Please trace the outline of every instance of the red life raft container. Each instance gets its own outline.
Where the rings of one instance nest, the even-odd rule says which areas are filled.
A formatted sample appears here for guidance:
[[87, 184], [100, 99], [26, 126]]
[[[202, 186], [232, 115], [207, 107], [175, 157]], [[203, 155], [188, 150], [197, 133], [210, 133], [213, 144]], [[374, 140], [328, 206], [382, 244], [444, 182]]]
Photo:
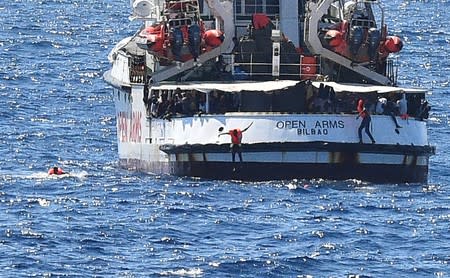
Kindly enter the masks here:
[[162, 50], [164, 45], [165, 35], [164, 27], [161, 25], [158, 25], [154, 26], [150, 26], [146, 28], [142, 31], [140, 32], [139, 36], [146, 39], [147, 40], [147, 44], [149, 44], [149, 48], [151, 51], [158, 52]]
[[318, 68], [317, 59], [315, 56], [307, 56], [301, 55], [300, 58], [300, 70], [301, 78], [302, 80], [311, 79], [315, 79], [318, 72], [317, 73]]

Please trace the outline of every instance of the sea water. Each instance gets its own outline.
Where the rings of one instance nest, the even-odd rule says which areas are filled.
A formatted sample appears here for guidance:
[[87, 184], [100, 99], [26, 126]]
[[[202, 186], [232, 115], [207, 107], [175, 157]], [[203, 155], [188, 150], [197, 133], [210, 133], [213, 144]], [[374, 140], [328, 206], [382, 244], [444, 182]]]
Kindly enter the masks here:
[[[401, 37], [405, 44], [399, 58], [399, 80], [402, 85], [431, 89], [428, 96], [432, 109], [429, 125], [429, 139], [438, 151], [431, 159], [429, 183], [416, 185], [374, 184], [358, 181], [292, 180], [251, 183], [156, 176], [126, 171], [118, 167], [114, 106], [111, 88], [102, 81], [102, 74], [110, 67], [106, 56], [116, 43], [137, 31], [138, 24], [127, 20], [130, 13], [129, 1], [95, 0], [5, 0], [0, 3], [0, 208], [0, 277], [7, 277], [249, 277], [421, 277], [450, 277], [450, 235], [449, 119], [450, 102], [449, 83], [450, 61], [450, 4], [448, 0], [424, 1], [384, 1], [390, 33]], [[47, 169], [56, 164], [71, 174], [58, 177], [47, 177]]]

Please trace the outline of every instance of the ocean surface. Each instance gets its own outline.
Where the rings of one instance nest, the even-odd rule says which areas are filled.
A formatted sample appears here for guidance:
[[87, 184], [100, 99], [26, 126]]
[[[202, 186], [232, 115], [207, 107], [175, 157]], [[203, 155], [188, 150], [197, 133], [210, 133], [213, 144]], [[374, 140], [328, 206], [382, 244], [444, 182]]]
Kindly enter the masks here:
[[[129, 0], [2, 0], [0, 7], [0, 277], [355, 277], [450, 277], [450, 157], [449, 126], [450, 94], [449, 88], [450, 56], [450, 0], [398, 0], [384, 1], [390, 33], [402, 37], [406, 45], [398, 56], [400, 64], [399, 80], [404, 85], [431, 89], [428, 99], [433, 106], [429, 124], [429, 139], [438, 151], [431, 159], [429, 183], [416, 185], [374, 184], [356, 181], [292, 180], [250, 183], [156, 176], [126, 171], [118, 167], [114, 108], [111, 89], [102, 81], [102, 75], [109, 67], [107, 55], [117, 42], [135, 32], [138, 24], [127, 20], [130, 13]], [[47, 177], [46, 172], [52, 165], [59, 165], [71, 174], [60, 177]]]

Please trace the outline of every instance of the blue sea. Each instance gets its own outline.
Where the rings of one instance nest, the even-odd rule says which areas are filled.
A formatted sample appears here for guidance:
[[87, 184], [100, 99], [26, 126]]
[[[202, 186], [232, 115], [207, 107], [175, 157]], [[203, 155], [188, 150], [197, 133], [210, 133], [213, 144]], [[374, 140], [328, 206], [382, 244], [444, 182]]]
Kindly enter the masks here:
[[[402, 85], [430, 89], [429, 100], [433, 106], [429, 124], [429, 138], [438, 153], [431, 158], [429, 184], [374, 184], [357, 181], [292, 180], [251, 183], [157, 176], [127, 171], [118, 167], [114, 106], [111, 88], [102, 81], [102, 74], [110, 67], [106, 57], [116, 43], [135, 32], [139, 24], [128, 20], [130, 9], [128, 0], [2, 0], [0, 7], [0, 277], [358, 277], [450, 277], [450, 156], [449, 127], [450, 95], [449, 85], [450, 59], [450, 0], [399, 0], [383, 1], [390, 33], [400, 36], [406, 44], [399, 55], [399, 80]], [[47, 177], [46, 172], [54, 164], [71, 173], [61, 177]]]

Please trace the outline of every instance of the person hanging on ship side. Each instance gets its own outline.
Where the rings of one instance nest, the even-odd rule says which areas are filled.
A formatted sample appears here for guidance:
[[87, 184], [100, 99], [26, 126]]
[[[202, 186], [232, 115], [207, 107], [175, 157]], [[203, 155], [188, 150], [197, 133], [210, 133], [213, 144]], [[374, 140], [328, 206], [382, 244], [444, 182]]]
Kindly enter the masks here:
[[[243, 162], [242, 155], [242, 143], [241, 145], [242, 139], [242, 133], [248, 130], [253, 123], [253, 121], [250, 125], [245, 128], [246, 129], [241, 130], [238, 128], [230, 130], [227, 132], [220, 133], [218, 136], [225, 135], [230, 135], [231, 137], [231, 143], [230, 148], [232, 155], [232, 162], [234, 163], [235, 162], [235, 158], [236, 152], [239, 156], [240, 162]], [[223, 127], [219, 127], [219, 132], [223, 131]]]
[[373, 145], [374, 143], [375, 145], [375, 141], [370, 131], [370, 127], [371, 119], [369, 111], [366, 109], [364, 99], [360, 98], [357, 103], [357, 107], [358, 115], [355, 119], [359, 119], [360, 116], [362, 119], [361, 123], [358, 129], [359, 143], [363, 143], [362, 136], [362, 129], [365, 129], [365, 131], [368, 136], [371, 140]]
[[395, 103], [391, 100], [388, 100], [385, 106], [384, 107], [384, 114], [390, 116], [395, 125], [395, 131], [398, 135], [399, 133], [399, 129], [402, 128], [398, 123], [395, 116], [399, 114], [398, 108]]

